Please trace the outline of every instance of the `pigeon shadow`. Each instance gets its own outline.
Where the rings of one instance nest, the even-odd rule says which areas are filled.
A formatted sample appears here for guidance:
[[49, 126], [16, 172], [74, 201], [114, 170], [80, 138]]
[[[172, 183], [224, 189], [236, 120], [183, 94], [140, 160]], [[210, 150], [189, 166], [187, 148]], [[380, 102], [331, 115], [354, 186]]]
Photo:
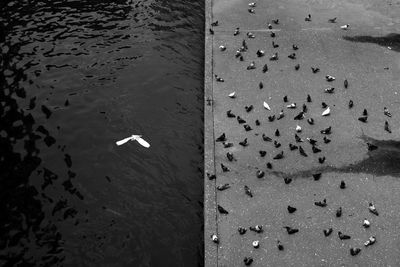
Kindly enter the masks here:
[[[359, 138], [365, 142], [367, 151], [366, 156], [364, 159], [356, 163], [342, 166], [323, 166], [293, 173], [287, 173], [276, 171], [269, 172], [273, 175], [284, 178], [292, 178], [312, 177], [313, 174], [318, 173], [336, 172], [341, 173], [361, 173], [372, 174], [378, 176], [387, 176], [400, 177], [400, 141], [392, 140], [379, 140], [363, 135]], [[377, 149], [369, 151], [367, 143], [371, 144], [377, 147]]]
[[355, 42], [369, 43], [373, 43], [377, 44], [381, 46], [391, 47], [392, 51], [400, 52], [400, 34], [394, 33], [387, 34], [389, 35], [379, 37], [369, 36], [344, 36], [343, 39], [348, 41]]

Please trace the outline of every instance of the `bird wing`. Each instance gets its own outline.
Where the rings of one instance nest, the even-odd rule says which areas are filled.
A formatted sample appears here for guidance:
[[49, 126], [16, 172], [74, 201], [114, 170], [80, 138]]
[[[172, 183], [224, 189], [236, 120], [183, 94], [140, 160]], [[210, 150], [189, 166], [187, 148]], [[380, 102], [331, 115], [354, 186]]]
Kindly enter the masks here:
[[134, 136], [129, 136], [131, 137], [128, 137], [116, 142], [117, 145], [119, 146], [124, 144], [134, 139]]
[[142, 138], [141, 139], [141, 135], [132, 135], [133, 140], [137, 141], [138, 143], [144, 147], [149, 148], [150, 146], [150, 144]]

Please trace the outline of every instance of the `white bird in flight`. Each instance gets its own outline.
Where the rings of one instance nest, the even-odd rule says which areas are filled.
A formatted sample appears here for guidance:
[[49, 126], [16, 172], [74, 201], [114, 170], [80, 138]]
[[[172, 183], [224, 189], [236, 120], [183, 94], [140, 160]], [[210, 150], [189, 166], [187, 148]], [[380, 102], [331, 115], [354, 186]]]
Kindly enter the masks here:
[[150, 144], [142, 138], [141, 139], [142, 135], [133, 135], [129, 137], [128, 137], [116, 142], [117, 145], [119, 146], [124, 144], [130, 141], [136, 141], [141, 145], [144, 147], [149, 148], [150, 146]]

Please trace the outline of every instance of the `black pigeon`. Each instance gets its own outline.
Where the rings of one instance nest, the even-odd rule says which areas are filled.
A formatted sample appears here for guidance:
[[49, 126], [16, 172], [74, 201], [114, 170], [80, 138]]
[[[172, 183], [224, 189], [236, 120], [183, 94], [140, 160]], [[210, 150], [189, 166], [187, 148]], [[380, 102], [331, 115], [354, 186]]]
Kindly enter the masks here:
[[280, 143], [275, 140], [274, 143], [275, 148], [279, 148], [281, 145], [281, 143]]
[[262, 72], [265, 73], [268, 71], [268, 67], [266, 63], [263, 67]]
[[263, 89], [264, 86], [262, 82], [260, 82], [259, 85], [259, 89]]
[[233, 143], [228, 143], [230, 142], [226, 143], [228, 142], [223, 142], [223, 144], [224, 148], [228, 148], [233, 147]]
[[242, 56], [239, 57], [240, 61], [244, 61], [244, 57]]
[[218, 26], [218, 21], [214, 21], [216, 22], [212, 22], [211, 25], [212, 26]]
[[363, 116], [367, 116], [368, 114], [367, 110], [365, 109], [364, 109], [362, 114]]
[[303, 148], [300, 146], [299, 147], [299, 151], [300, 155], [305, 156], [303, 157], [308, 157], [308, 156], [305, 152]]
[[255, 14], [255, 10], [250, 8], [249, 7], [248, 12], [253, 14], [254, 12]]
[[336, 19], [338, 18], [335, 17], [327, 20], [331, 23], [336, 23]]
[[251, 112], [249, 111], [253, 110], [253, 105], [249, 105], [251, 106], [245, 106], [246, 113], [247, 112]]
[[278, 129], [276, 129], [275, 134], [275, 136], [279, 137], [280, 135], [280, 133]]
[[312, 102], [311, 96], [308, 94], [307, 97], [307, 102], [310, 102], [308, 103]]
[[344, 86], [347, 90], [348, 86], [348, 82], [346, 78], [344, 81]]
[[311, 67], [313, 73], [316, 73], [320, 71], [320, 69], [318, 68]]
[[307, 138], [307, 139], [311, 145], [315, 145], [317, 142], [318, 141], [311, 138]]
[[294, 145], [290, 143], [289, 142], [289, 147], [291, 151], [298, 149], [298, 146]]
[[326, 108], [329, 106], [324, 102], [321, 103], [322, 108]]
[[296, 59], [296, 55], [297, 54], [293, 53], [289, 55], [288, 58], [292, 59]]
[[349, 100], [349, 103], [348, 106], [350, 110], [354, 105], [353, 101], [351, 100]]
[[368, 118], [368, 116], [362, 116], [358, 118], [358, 120], [364, 123], [366, 123]]
[[312, 175], [315, 181], [321, 180], [320, 179], [322, 175], [322, 173], [317, 173]]
[[216, 142], [223, 142], [227, 140], [226, 137], [225, 133], [224, 133], [216, 139]]
[[265, 174], [265, 172], [260, 170], [259, 169], [256, 173], [257, 178], [263, 178]]
[[266, 165], [268, 169], [272, 169], [272, 165], [269, 161]]
[[295, 119], [293, 120], [300, 120], [304, 119], [304, 111], [301, 112], [293, 118]]
[[331, 228], [327, 228], [329, 229], [324, 229], [323, 232], [326, 238], [327, 237], [333, 232], [333, 229]]
[[271, 122], [273, 122], [275, 119], [275, 115], [271, 115], [273, 116], [268, 116], [268, 120]]
[[209, 180], [215, 180], [216, 179], [216, 175], [214, 174], [207, 173], [207, 176]]
[[292, 181], [292, 179], [287, 177], [285, 177], [284, 180], [285, 184], [290, 184]]
[[308, 109], [306, 104], [303, 104], [302, 107], [304, 113], [307, 113]]
[[218, 211], [222, 214], [229, 214], [229, 212], [221, 206], [219, 204], [218, 207]]
[[284, 247], [279, 240], [277, 240], [277, 244], [278, 250], [283, 251], [284, 249]]
[[248, 50], [248, 47], [245, 39], [244, 38], [242, 42], [242, 46], [244, 50], [244, 51]]
[[283, 118], [285, 116], [283, 110], [281, 110], [281, 113], [280, 111], [278, 118], [277, 116], [277, 120], [279, 120]]
[[339, 230], [338, 235], [339, 239], [344, 240], [352, 239], [351, 238], [351, 236], [344, 234], [340, 231]]
[[346, 187], [346, 185], [344, 181], [342, 180], [339, 187], [341, 188], [339, 189], [345, 189]]
[[327, 144], [331, 142], [332, 141], [325, 136], [323, 139], [324, 143]]
[[296, 134], [295, 133], [295, 138], [296, 142], [301, 143], [299, 142], [303, 142], [303, 139], [301, 138]]
[[350, 250], [350, 254], [351, 256], [355, 256], [359, 254], [361, 251], [361, 249], [359, 248], [351, 248]]
[[342, 216], [342, 207], [339, 207], [336, 211], [336, 217], [338, 217], [338, 218]]
[[210, 28], [209, 31], [212, 36], [214, 34], [214, 30]]
[[244, 147], [248, 145], [247, 138], [246, 138], [242, 141], [238, 143]]
[[290, 228], [292, 227], [285, 226], [284, 228], [286, 229], [288, 234], [291, 235], [296, 233], [300, 231], [299, 230], [295, 228]]
[[228, 110], [227, 113], [227, 117], [232, 118], [233, 118], [237, 116], [233, 114], [231, 110]]
[[260, 126], [260, 121], [257, 119], [255, 122], [256, 126]]
[[271, 32], [270, 36], [273, 38], [276, 37], [276, 36], [275, 32]]
[[234, 159], [233, 153], [229, 152], [228, 151], [226, 155], [228, 160], [232, 162], [235, 158]]
[[238, 227], [238, 231], [240, 235], [242, 235], [246, 233], [247, 231], [247, 229], [243, 227]]
[[270, 58], [271, 61], [275, 61], [278, 60], [278, 53], [277, 52], [273, 54]]
[[329, 127], [320, 131], [322, 134], [326, 134], [327, 135], [331, 134], [331, 126], [329, 126]]
[[274, 19], [272, 20], [274, 24], [279, 24], [279, 19]]
[[324, 163], [326, 159], [325, 156], [323, 157], [319, 157], [318, 160], [320, 164], [323, 164]]
[[289, 97], [285, 96], [284, 95], [283, 100], [285, 103], [288, 102], [288, 98]]
[[289, 205], [287, 208], [287, 209], [290, 214], [294, 213], [294, 212], [298, 209]]
[[280, 46], [273, 41], [272, 44], [273, 48], [277, 48]]
[[256, 55], [259, 57], [265, 56], [263, 55], [265, 54], [264, 51], [260, 50], [257, 50]]
[[292, 46], [293, 50], [298, 50], [298, 46], [294, 44]]
[[254, 226], [255, 227], [251, 226], [249, 228], [250, 230], [255, 232], [257, 233], [261, 233], [263, 232], [263, 228], [262, 225], [258, 225]]
[[237, 116], [237, 120], [239, 124], [242, 124], [247, 122], [239, 116]]
[[327, 206], [326, 199], [325, 199], [322, 201], [314, 202], [315, 205], [321, 207], [326, 207]]
[[389, 116], [387, 117], [392, 117], [392, 115], [389, 111], [387, 107], [384, 107], [384, 115]]
[[311, 14], [307, 14], [309, 15], [305, 18], [305, 21], [310, 22], [311, 20]]
[[321, 149], [317, 148], [316, 146], [312, 146], [312, 149], [313, 153], [317, 153], [321, 152]]
[[246, 184], [244, 187], [245, 192], [248, 196], [253, 197], [253, 195], [250, 189]]
[[284, 157], [284, 153], [282, 150], [281, 152], [277, 154], [277, 155], [273, 157], [273, 159], [278, 160], [283, 158]]
[[230, 186], [227, 182], [226, 184], [217, 186], [217, 188], [216, 186], [217, 190], [222, 191], [230, 188]]
[[47, 120], [51, 115], [52, 113], [49, 108], [48, 108], [44, 105], [41, 106], [41, 110], [45, 115]]
[[267, 152], [262, 150], [260, 150], [259, 153], [261, 157], [265, 157], [265, 156]]
[[388, 133], [392, 133], [391, 129], [390, 129], [388, 121], [385, 121], [384, 128], [384, 130], [388, 132]]
[[314, 125], [314, 121], [313, 118], [309, 118], [308, 120], [307, 118], [307, 122], [311, 125]]
[[36, 97], [34, 97], [30, 99], [29, 106], [29, 110], [30, 110], [34, 109], [36, 105], [35, 100], [36, 102]]
[[227, 167], [223, 164], [221, 162], [221, 168], [223, 172], [229, 172], [230, 171], [228, 167]]
[[298, 69], [299, 71], [300, 65], [300, 64], [296, 64], [295, 67], [296, 72]]
[[249, 257], [245, 257], [244, 260], [243, 259], [245, 265], [248, 266], [252, 264], [253, 260], [253, 258]]
[[367, 146], [369, 151], [373, 151], [379, 148], [378, 147], [378, 146], [372, 144], [367, 142]]
[[252, 129], [249, 125], [245, 124], [244, 127], [245, 130], [247, 131], [251, 131]]
[[264, 134], [262, 134], [262, 137], [264, 141], [268, 142], [272, 142], [272, 138], [269, 137]]

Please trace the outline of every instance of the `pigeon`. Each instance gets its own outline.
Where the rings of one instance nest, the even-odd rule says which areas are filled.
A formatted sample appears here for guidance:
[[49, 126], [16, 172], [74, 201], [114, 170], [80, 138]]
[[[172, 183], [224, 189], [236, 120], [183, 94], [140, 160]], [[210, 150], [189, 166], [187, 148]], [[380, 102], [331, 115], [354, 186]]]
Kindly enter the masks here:
[[220, 22], [216, 21], [214, 22], [213, 23], [212, 21], [211, 26], [218, 26], [218, 23]]
[[324, 155], [323, 157], [319, 157], [318, 160], [320, 164], [323, 164], [324, 163], [326, 159]]
[[307, 97], [307, 102], [310, 102], [308, 103], [312, 102], [311, 96], [308, 94]]
[[209, 32], [212, 36], [214, 34], [214, 30], [210, 28], [209, 31]]
[[232, 162], [235, 158], [234, 159], [233, 153], [229, 152], [228, 151], [226, 155], [228, 160]]
[[245, 123], [244, 128], [246, 131], [250, 131], [253, 129], [247, 124], [246, 125]]
[[275, 61], [278, 60], [278, 53], [277, 52], [273, 54], [270, 58], [271, 61]]
[[346, 24], [339, 27], [344, 30], [345, 30], [349, 29], [350, 25], [348, 24]]
[[321, 207], [326, 207], [327, 206], [326, 199], [325, 199], [322, 201], [314, 202], [315, 205]]
[[226, 112], [228, 118], [234, 118], [237, 116], [233, 114], [231, 110], [228, 110], [227, 113]]
[[295, 119], [293, 120], [300, 120], [304, 119], [304, 111], [301, 112], [293, 118]]
[[296, 64], [295, 67], [294, 67], [296, 71], [299, 70], [300, 66], [300, 64]]
[[335, 77], [334, 77], [330, 75], [326, 75], [326, 77], [325, 75], [326, 81], [330, 82], [335, 80]]
[[349, 103], [348, 106], [350, 110], [354, 105], [353, 101], [351, 100], [349, 100]]
[[264, 134], [262, 134], [262, 137], [264, 141], [268, 142], [272, 142], [272, 138], [269, 137]]
[[239, 142], [240, 145], [244, 147], [248, 145], [247, 139], [246, 137], [243, 141]]
[[327, 108], [327, 109], [323, 111], [322, 116], [329, 116], [330, 114], [330, 107]]
[[323, 232], [326, 238], [327, 237], [333, 232], [333, 229], [331, 228], [327, 228], [329, 229], [324, 229]]
[[217, 75], [216, 74], [214, 75], [217, 82], [224, 82], [224, 79], [223, 79]]
[[292, 46], [293, 50], [298, 50], [298, 46], [294, 44]]
[[45, 114], [46, 118], [46, 119], [50, 118], [50, 117], [52, 113], [51, 111], [47, 106], [43, 105], [41, 107], [41, 111]]
[[256, 37], [255, 36], [253, 33], [249, 32], [246, 34], [248, 38], [252, 39]]
[[288, 234], [291, 235], [296, 233], [299, 232], [299, 229], [288, 227], [290, 226], [285, 226], [284, 228], [286, 229]]
[[239, 35], [240, 31], [238, 30], [241, 28], [236, 28], [233, 35], [235, 36]]
[[322, 108], [326, 108], [329, 106], [324, 102], [321, 103]]
[[378, 146], [372, 144], [367, 142], [367, 147], [369, 151], [374, 151], [374, 150], [378, 149]]
[[262, 82], [260, 82], [259, 85], [259, 89], [263, 89], [264, 86]]
[[288, 97], [286, 96], [285, 97], [284, 95], [283, 100], [286, 104], [288, 101]]
[[385, 121], [384, 128], [384, 130], [388, 132], [388, 133], [392, 133], [392, 132], [389, 125], [388, 121]]
[[250, 189], [247, 185], [244, 186], [245, 194], [251, 197], [253, 197], [253, 195]]
[[320, 69], [316, 67], [311, 67], [312, 71], [314, 74], [320, 71]]
[[247, 122], [239, 116], [237, 116], [237, 120], [239, 124], [242, 124]]
[[279, 24], [279, 19], [274, 19], [272, 20], [274, 24]]
[[368, 114], [367, 110], [365, 109], [364, 109], [362, 114], [363, 116], [367, 116]]
[[305, 152], [303, 148], [300, 146], [299, 147], [299, 151], [300, 155], [305, 156], [303, 157], [308, 157], [308, 156]]
[[277, 240], [277, 244], [278, 250], [283, 251], [284, 249], [284, 247], [279, 240]]
[[280, 111], [278, 118], [277, 116], [277, 120], [279, 120], [283, 118], [284, 117], [284, 113], [282, 109], [281, 112]]
[[233, 143], [225, 142], [223, 142], [223, 144], [224, 148], [228, 148], [233, 147]]
[[367, 123], [368, 116], [362, 116], [358, 118], [358, 120], [364, 123]]
[[345, 189], [346, 187], [346, 185], [344, 181], [342, 180], [339, 187], [341, 189]]
[[348, 86], [348, 81], [346, 78], [344, 81], [344, 88], [346, 88], [347, 90]]
[[351, 256], [355, 256], [359, 254], [361, 251], [361, 249], [359, 248], [351, 248], [350, 250], [350, 254]]
[[259, 58], [260, 57], [264, 56], [265, 52], [262, 50], [257, 50], [256, 54]]
[[297, 125], [295, 129], [296, 131], [296, 132], [300, 133], [302, 130], [301, 126]]
[[218, 236], [216, 234], [212, 234], [214, 235], [211, 235], [211, 239], [214, 243], [218, 244], [219, 242]]
[[207, 173], [207, 176], [209, 180], [215, 180], [216, 179], [216, 175], [214, 174]]
[[272, 169], [272, 165], [269, 161], [266, 165], [268, 169]]
[[338, 218], [342, 216], [342, 207], [339, 207], [336, 211], [336, 217], [338, 217]]
[[287, 104], [287, 108], [291, 109], [295, 109], [297, 106], [297, 104], [296, 103], [292, 103], [288, 105]]
[[230, 171], [228, 167], [227, 167], [223, 164], [221, 162], [221, 168], [223, 172], [229, 172]]
[[250, 8], [248, 10], [249, 13], [254, 14], [255, 12], [255, 10]]
[[295, 133], [295, 138], [296, 142], [301, 143], [299, 142], [303, 142], [303, 139], [301, 138], [296, 134]]
[[217, 190], [222, 191], [230, 188], [230, 186], [227, 182], [226, 184], [217, 186], [216, 188]]
[[310, 125], [314, 125], [314, 121], [313, 118], [308, 118], [307, 121]]
[[294, 213], [294, 212], [298, 209], [289, 205], [287, 208], [287, 209], [290, 214]]
[[226, 49], [226, 47], [222, 45], [219, 46], [220, 50], [221, 51], [225, 51]]
[[275, 140], [274, 143], [275, 148], [279, 148], [281, 145], [281, 143], [280, 143]]
[[389, 116], [387, 117], [392, 117], [392, 115], [389, 111], [387, 107], [384, 107], [384, 115]]
[[320, 131], [321, 133], [327, 135], [331, 134], [331, 129], [332, 129], [330, 125], [329, 127]]
[[265, 157], [265, 156], [267, 152], [262, 150], [260, 150], [259, 153], [261, 157]]
[[314, 154], [321, 152], [321, 149], [317, 148], [316, 146], [312, 146], [312, 150]]
[[292, 60], [296, 59], [296, 55], [297, 54], [293, 53], [287, 56], [289, 57], [287, 58], [294, 59]]
[[371, 213], [377, 216], [379, 216], [379, 214], [375, 206], [373, 205], [375, 204], [369, 203], [369, 208], [368, 208]]
[[251, 7], [256, 7], [256, 3], [252, 2], [248, 4], [250, 8]]
[[363, 227], [365, 228], [369, 228], [370, 226], [370, 222], [366, 219], [364, 219], [363, 222]]
[[256, 126], [260, 126], [260, 124], [261, 124], [259, 120], [257, 119], [255, 122]]
[[238, 231], [240, 235], [242, 235], [246, 233], [247, 231], [247, 229], [243, 227], [238, 227]]
[[270, 36], [273, 38], [276, 37], [276, 33], [275, 32], [271, 32]]
[[253, 105], [249, 105], [251, 106], [245, 106], [246, 113], [247, 112], [249, 112], [253, 110]]
[[229, 214], [229, 212], [221, 206], [219, 205], [217, 206], [219, 213], [227, 215], [225, 214]]
[[258, 233], [262, 233], [263, 231], [263, 227], [260, 225], [255, 225], [254, 227], [252, 226], [249, 227], [250, 230], [255, 232]]
[[364, 246], [367, 247], [373, 245], [375, 242], [376, 244], [376, 238], [373, 236], [371, 236], [365, 243], [364, 241]]
[[351, 238], [351, 236], [344, 234], [340, 231], [339, 230], [338, 235], [339, 239], [344, 240], [352, 239]]
[[277, 48], [280, 46], [273, 41], [272, 44], [273, 48]]
[[262, 72], [265, 73], [268, 71], [268, 67], [266, 63], [263, 67]]
[[275, 119], [275, 115], [270, 115], [272, 116], [268, 116], [268, 120], [271, 122], [273, 122]]
[[268, 29], [272, 29], [272, 25], [270, 24], [267, 25]]
[[216, 142], [223, 142], [227, 140], [226, 137], [225, 133], [221, 134], [216, 140]]
[[256, 68], [255, 63], [253, 60], [248, 67], [247, 65], [247, 70], [251, 70]]
[[259, 169], [256, 173], [257, 178], [263, 178], [265, 174], [265, 172], [260, 170]]
[[245, 257], [244, 260], [243, 259], [245, 265], [248, 266], [252, 264], [253, 260], [253, 258], [249, 257]]
[[275, 134], [275, 136], [279, 137], [280, 135], [280, 133], [278, 129], [276, 129]]
[[306, 104], [303, 103], [302, 109], [304, 113], [307, 113], [308, 109]]
[[317, 141], [311, 138], [306, 138], [309, 142], [311, 145], [315, 145], [317, 142]]
[[257, 240], [255, 241], [253, 241], [252, 244], [254, 248], [259, 248], [259, 241]]
[[231, 93], [227, 96], [233, 99], [236, 98], [236, 92], [235, 91]]
[[320, 179], [322, 175], [322, 173], [317, 173], [312, 175], [315, 181], [321, 180]]
[[309, 15], [305, 18], [305, 21], [310, 22], [311, 20], [311, 14], [307, 14]]
[[323, 140], [325, 144], [327, 144], [331, 142], [330, 138], [329, 140], [325, 135], [323, 139]]
[[328, 22], [332, 23], [336, 23], [336, 19], [337, 19], [335, 16], [334, 18], [328, 19]]
[[281, 152], [274, 156], [273, 159], [278, 160], [283, 158], [284, 157], [284, 153], [282, 150]]
[[284, 180], [285, 184], [290, 184], [292, 181], [292, 179], [287, 177], [285, 177]]
[[324, 91], [325, 93], [329, 93], [330, 94], [334, 93], [335, 88], [333, 87], [327, 87], [329, 88], [325, 88]]
[[294, 145], [290, 143], [289, 144], [289, 149], [292, 151], [298, 149], [298, 146]]

